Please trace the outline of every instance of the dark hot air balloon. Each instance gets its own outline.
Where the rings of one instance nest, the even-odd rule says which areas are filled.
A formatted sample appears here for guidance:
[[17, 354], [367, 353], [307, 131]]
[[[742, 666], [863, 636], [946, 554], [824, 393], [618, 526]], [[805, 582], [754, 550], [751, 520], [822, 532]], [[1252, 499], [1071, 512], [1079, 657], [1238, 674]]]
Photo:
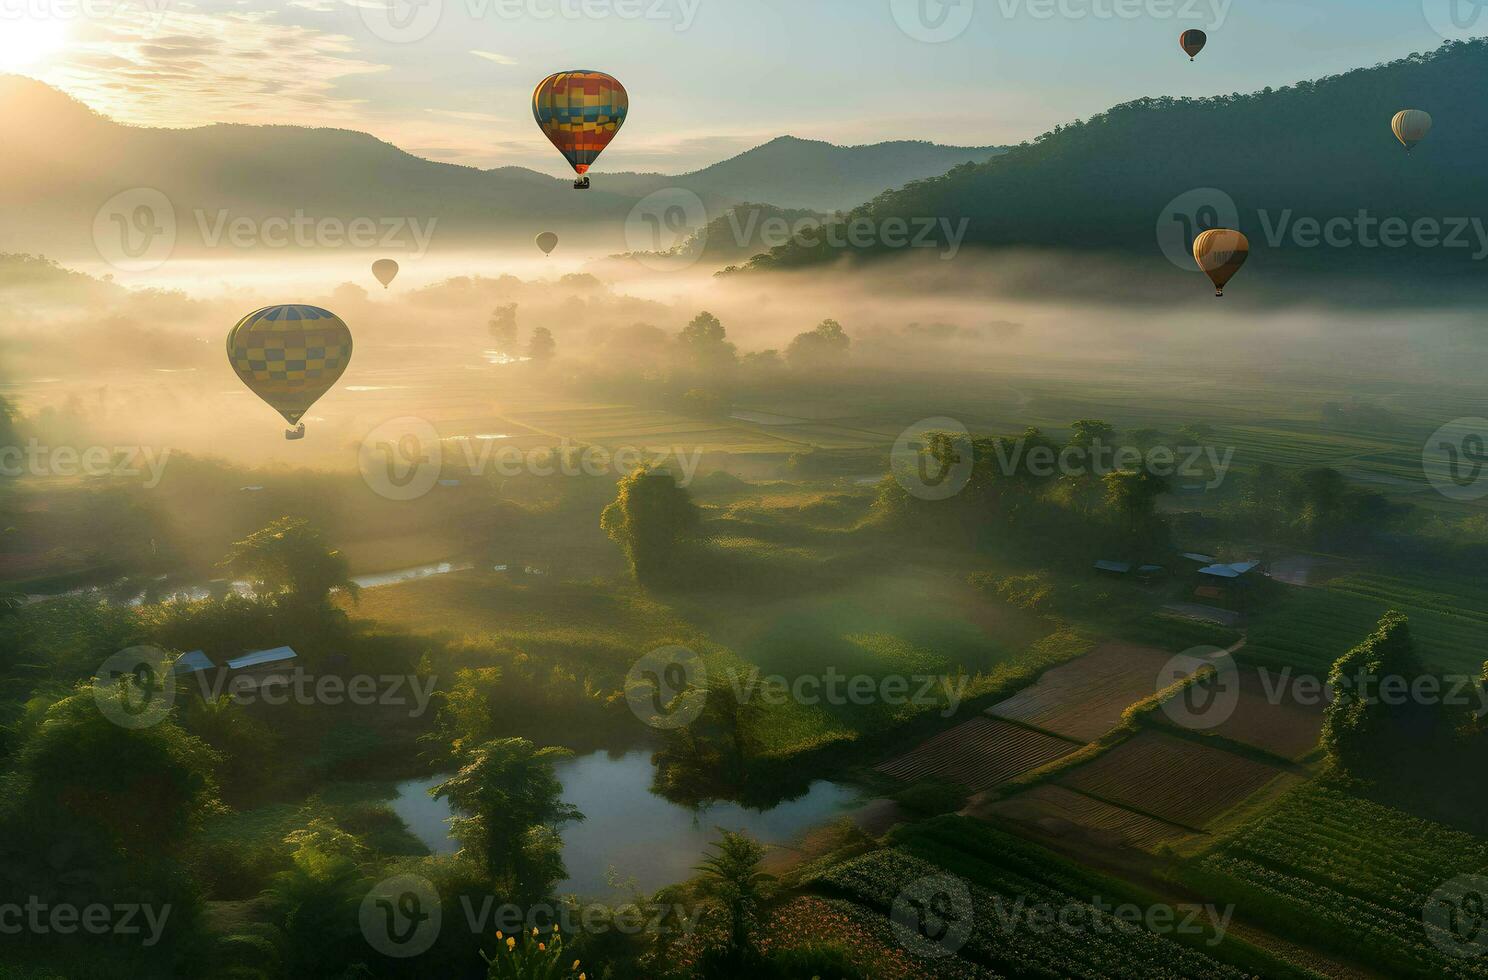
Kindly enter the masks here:
[[1191, 61], [1195, 60], [1196, 56], [1204, 49], [1207, 43], [1207, 35], [1204, 31], [1197, 29], [1191, 29], [1183, 32], [1180, 36], [1180, 46], [1190, 57]]
[[537, 245], [545, 254], [550, 255], [556, 248], [559, 242], [558, 236], [552, 232], [543, 232], [536, 236], [535, 241]]
[[389, 259], [380, 259], [373, 263], [371, 269], [374, 276], [386, 289], [399, 273], [399, 266], [396, 261]]

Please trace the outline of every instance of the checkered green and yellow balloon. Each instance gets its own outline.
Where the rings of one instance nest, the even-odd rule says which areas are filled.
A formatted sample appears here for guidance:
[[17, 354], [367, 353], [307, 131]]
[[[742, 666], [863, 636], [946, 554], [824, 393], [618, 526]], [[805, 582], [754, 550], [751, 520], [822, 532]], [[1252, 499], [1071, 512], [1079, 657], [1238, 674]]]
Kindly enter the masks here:
[[349, 363], [353, 345], [350, 329], [339, 317], [324, 309], [306, 305], [291, 304], [267, 307], [248, 314], [234, 326], [227, 338], [227, 352], [232, 368], [250, 389], [294, 426], [311, 406], [338, 381]]

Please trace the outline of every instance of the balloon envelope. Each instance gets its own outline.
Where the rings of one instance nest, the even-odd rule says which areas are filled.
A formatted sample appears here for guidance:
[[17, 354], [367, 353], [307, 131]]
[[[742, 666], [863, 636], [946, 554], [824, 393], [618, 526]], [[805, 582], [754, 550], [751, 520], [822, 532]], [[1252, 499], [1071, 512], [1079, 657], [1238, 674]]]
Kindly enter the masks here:
[[1409, 109], [1397, 113], [1392, 120], [1392, 131], [1409, 152], [1428, 135], [1433, 125], [1432, 117], [1426, 111]]
[[1180, 36], [1180, 45], [1193, 61], [1207, 44], [1207, 35], [1203, 30], [1191, 29], [1183, 32]]
[[619, 81], [605, 73], [587, 70], [573, 70], [554, 74], [543, 80], [533, 92], [533, 113], [539, 127], [579, 175], [584, 175], [618, 132], [628, 115], [628, 94]]
[[1193, 251], [1194, 257], [1200, 269], [1208, 276], [1215, 286], [1217, 296], [1223, 296], [1224, 287], [1248, 259], [1249, 247], [1248, 238], [1238, 231], [1229, 229], [1212, 229], [1202, 233], [1194, 240]]
[[352, 353], [352, 336], [346, 324], [330, 311], [307, 305], [278, 305], [264, 308], [244, 316], [227, 335], [227, 352], [232, 367], [246, 386], [293, 425], [344, 373]]
[[399, 266], [396, 261], [389, 259], [381, 259], [374, 262], [372, 266], [372, 274], [386, 289], [396, 277], [399, 271]]
[[546, 254], [551, 254], [557, 246], [559, 241], [558, 237], [555, 233], [549, 232], [545, 232], [538, 235], [535, 240], [538, 247]]

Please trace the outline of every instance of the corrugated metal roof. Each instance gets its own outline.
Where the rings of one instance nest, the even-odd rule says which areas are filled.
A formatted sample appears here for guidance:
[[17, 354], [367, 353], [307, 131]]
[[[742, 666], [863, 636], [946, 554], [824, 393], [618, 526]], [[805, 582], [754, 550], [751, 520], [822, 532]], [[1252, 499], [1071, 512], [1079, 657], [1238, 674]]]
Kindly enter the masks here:
[[248, 653], [227, 662], [227, 667], [236, 670], [297, 658], [296, 652], [288, 646], [281, 647]]
[[174, 664], [173, 672], [177, 674], [194, 673], [215, 669], [216, 665], [200, 650], [195, 650], [182, 655]]
[[1259, 565], [1260, 561], [1250, 561], [1230, 564], [1216, 564], [1199, 570], [1199, 574], [1228, 579], [1236, 579], [1251, 571]]
[[1120, 574], [1125, 574], [1131, 571], [1132, 567], [1132, 563], [1103, 560], [1095, 561], [1095, 567], [1099, 570], [1112, 572]]

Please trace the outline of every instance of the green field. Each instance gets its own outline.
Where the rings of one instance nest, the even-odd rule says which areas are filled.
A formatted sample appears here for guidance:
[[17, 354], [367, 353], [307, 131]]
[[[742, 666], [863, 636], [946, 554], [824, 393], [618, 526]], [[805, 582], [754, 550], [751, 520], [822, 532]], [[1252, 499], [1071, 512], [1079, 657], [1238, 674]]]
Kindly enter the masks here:
[[1275, 606], [1258, 612], [1250, 625], [1248, 643], [1240, 658], [1271, 667], [1292, 667], [1325, 675], [1333, 662], [1371, 633], [1382, 614], [1392, 608], [1407, 613], [1418, 653], [1429, 666], [1439, 670], [1478, 676], [1488, 655], [1488, 591], [1474, 578], [1457, 574], [1360, 572], [1337, 579], [1322, 588], [1290, 589]]
[[1399, 977], [1488, 977], [1488, 962], [1473, 957], [1474, 947], [1445, 933], [1433, 917], [1446, 911], [1433, 903], [1432, 894], [1454, 877], [1488, 872], [1488, 842], [1355, 796], [1325, 784], [1313, 783], [1298, 788], [1250, 823], [1224, 839], [1189, 867], [1186, 877], [1197, 887], [1219, 900], [1240, 902], [1247, 913], [1293, 939], [1374, 962]]

